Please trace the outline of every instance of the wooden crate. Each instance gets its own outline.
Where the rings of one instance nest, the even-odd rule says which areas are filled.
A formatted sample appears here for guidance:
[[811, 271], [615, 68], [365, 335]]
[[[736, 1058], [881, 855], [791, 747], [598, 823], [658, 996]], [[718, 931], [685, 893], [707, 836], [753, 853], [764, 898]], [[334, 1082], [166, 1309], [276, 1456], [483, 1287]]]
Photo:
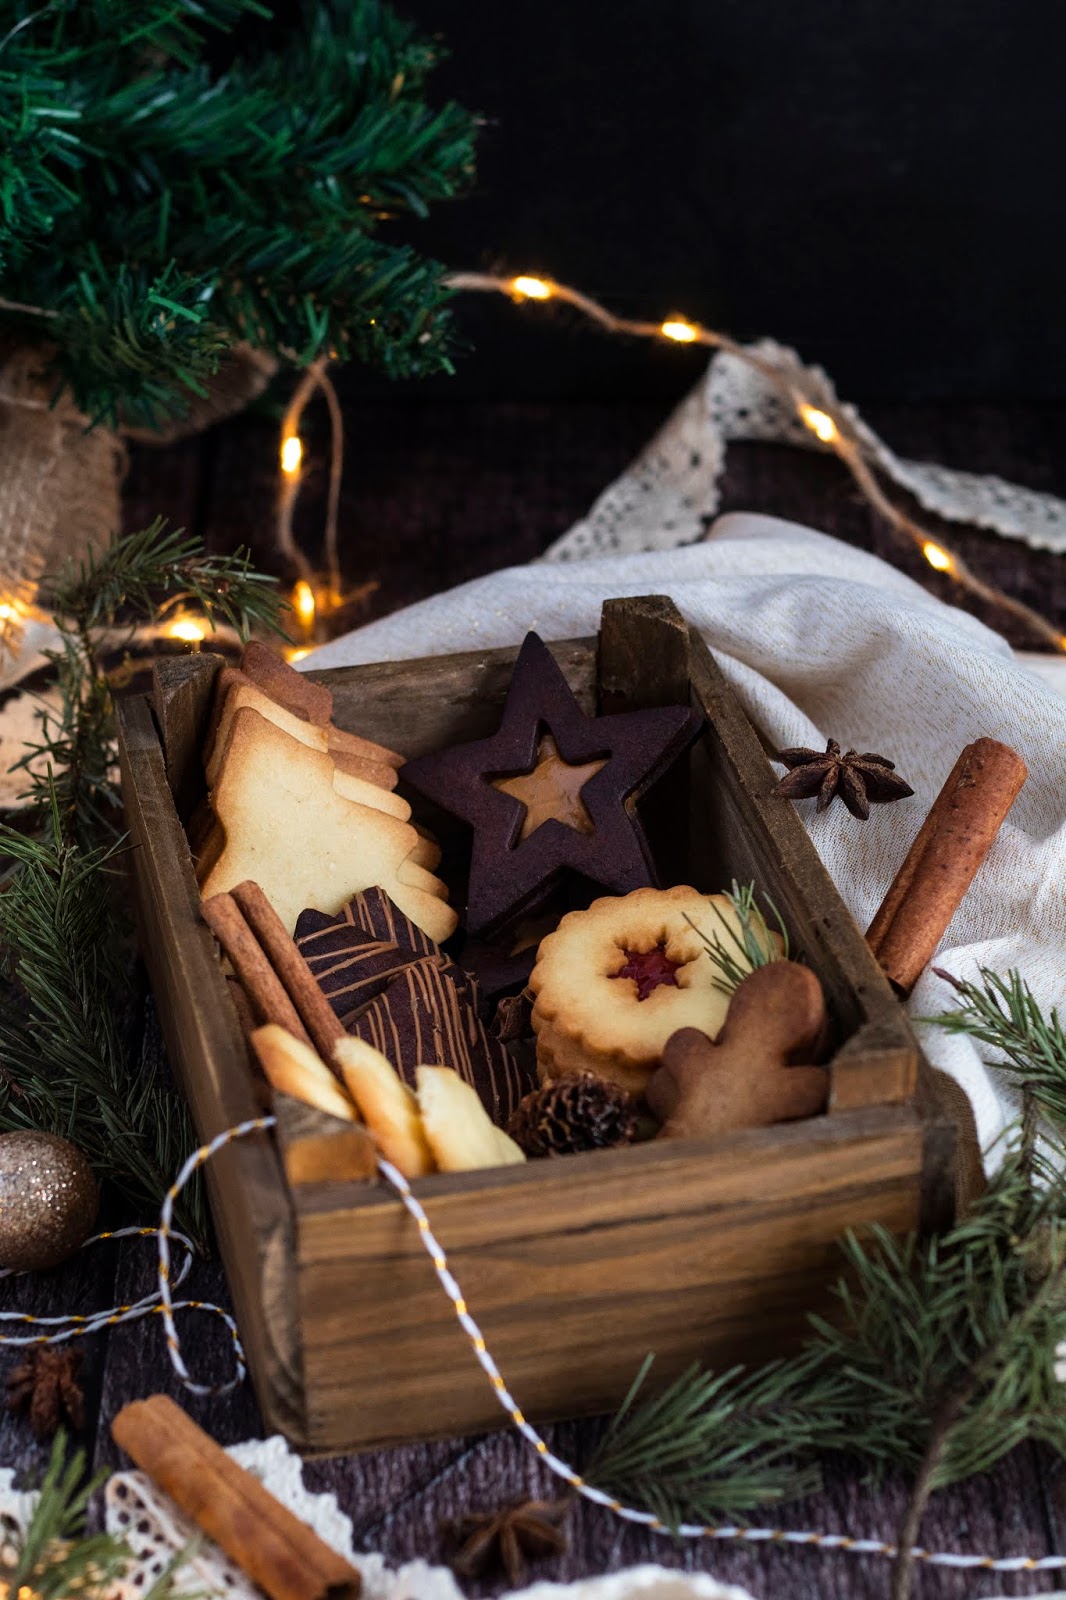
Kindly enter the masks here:
[[[799, 951], [822, 979], [839, 1032], [828, 1114], [817, 1119], [709, 1140], [667, 1141], [484, 1172], [430, 1177], [415, 1183], [464, 1293], [516, 1398], [532, 1419], [602, 1411], [616, 1405], [648, 1350], [662, 1379], [697, 1358], [713, 1363], [760, 1358], [794, 1343], [841, 1265], [836, 1242], [846, 1227], [877, 1221], [897, 1230], [943, 1224], [950, 1212], [953, 1131], [933, 1110], [926, 1069], [905, 1016], [819, 861], [792, 806], [774, 794], [775, 772], [706, 647], [665, 600], [608, 601], [599, 638], [551, 646], [582, 705], [610, 711], [691, 702], [707, 719], [694, 753], [650, 797], [645, 821], [669, 858], [668, 878], [712, 891], [751, 879], [775, 901]], [[402, 1206], [385, 1188], [338, 1182], [287, 1185], [276, 1139], [265, 1133], [225, 1149], [208, 1176], [219, 1240], [264, 1419], [305, 1452], [345, 1451], [502, 1425], [504, 1419]], [[120, 707], [122, 777], [144, 951], [171, 1060], [204, 1139], [258, 1111], [241, 1034], [200, 905], [184, 824], [203, 795], [201, 743], [219, 658], [194, 655], [158, 669], [154, 701], [128, 699]], [[517, 651], [497, 650], [314, 674], [333, 690], [336, 721], [411, 755], [494, 731]]]

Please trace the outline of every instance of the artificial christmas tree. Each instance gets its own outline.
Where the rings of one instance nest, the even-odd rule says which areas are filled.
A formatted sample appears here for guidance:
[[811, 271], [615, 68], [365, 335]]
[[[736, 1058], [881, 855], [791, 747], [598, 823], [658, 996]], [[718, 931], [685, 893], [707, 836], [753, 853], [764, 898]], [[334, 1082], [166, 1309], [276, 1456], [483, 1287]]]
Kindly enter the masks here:
[[[438, 51], [378, 0], [314, 0], [297, 8], [295, 24], [284, 26], [260, 0], [63, 0], [44, 8], [12, 0], [0, 5], [4, 46], [0, 64], [0, 437], [5, 473], [19, 468], [18, 482], [0, 483], [0, 585], [13, 595], [61, 550], [98, 543], [115, 529], [120, 454], [114, 432], [202, 424], [249, 399], [282, 361], [302, 368], [321, 355], [371, 362], [393, 375], [419, 375], [449, 365], [449, 334], [441, 267], [382, 229], [460, 191], [472, 175], [474, 119], [457, 105], [429, 106], [424, 91]], [[101, 482], [78, 500], [79, 453], [92, 448]]]

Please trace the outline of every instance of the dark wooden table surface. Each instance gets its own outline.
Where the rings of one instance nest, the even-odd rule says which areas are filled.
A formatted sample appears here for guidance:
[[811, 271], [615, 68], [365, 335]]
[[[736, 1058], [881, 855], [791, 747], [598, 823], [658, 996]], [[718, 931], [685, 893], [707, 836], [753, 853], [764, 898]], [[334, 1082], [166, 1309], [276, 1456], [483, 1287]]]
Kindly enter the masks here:
[[[347, 406], [348, 464], [342, 509], [346, 578], [375, 586], [352, 614], [362, 621], [483, 572], [530, 559], [578, 516], [656, 427], [663, 409], [639, 405], [454, 405], [411, 402]], [[307, 1465], [310, 1487], [333, 1490], [354, 1524], [357, 1546], [382, 1551], [392, 1560], [446, 1557], [440, 1522], [462, 1511], [492, 1509], [518, 1496], [553, 1493], [553, 1483], [523, 1443], [505, 1433]], [[244, 541], [269, 560], [276, 438], [269, 419], [246, 418], [164, 451], [141, 449], [133, 455], [126, 518], [132, 528], [159, 512], [202, 532], [216, 548]], [[572, 1515], [570, 1552], [539, 1567], [536, 1576], [561, 1579], [649, 1560], [713, 1573], [762, 1597], [887, 1597], [888, 1567], [884, 1560], [737, 1545], [681, 1546], [628, 1528], [584, 1504]], [[870, 419], [900, 452], [1001, 475], [1066, 496], [1066, 406], [870, 406]], [[1009, 1554], [1066, 1552], [1066, 1474], [1059, 1463], [1023, 1447], [995, 1473], [940, 1496], [926, 1519], [922, 1540], [930, 1547]], [[794, 518], [895, 559], [939, 593], [950, 594], [942, 579], [875, 525], [835, 461], [779, 447], [742, 445], [731, 450], [722, 509], [752, 509]], [[160, 1389], [171, 1394], [223, 1444], [260, 1434], [260, 1418], [248, 1387], [220, 1401], [187, 1396], [170, 1370], [159, 1321], [150, 1318], [86, 1340], [87, 1446], [96, 1463], [119, 1465], [107, 1428], [124, 1402]], [[152, 1240], [100, 1247], [54, 1273], [0, 1284], [0, 1309], [82, 1312], [136, 1299], [155, 1287]], [[946, 534], [981, 574], [1030, 602], [1066, 629], [1066, 561], [982, 533]], [[822, 1495], [780, 1513], [784, 1525], [891, 1538], [903, 1504], [902, 1485], [864, 1486], [847, 1469], [832, 1469]], [[916, 1592], [930, 1600], [1047, 1591], [1056, 1580], [921, 1571]], [[198, 1377], [221, 1378], [232, 1364], [228, 1337], [217, 1319], [190, 1314], [183, 1323], [186, 1354]], [[35, 1469], [43, 1460], [24, 1423], [0, 1413], [0, 1464]], [[321, 523], [324, 472], [313, 438], [301, 526], [310, 546]], [[150, 998], [145, 997], [137, 1069], [147, 1074], [166, 1070]], [[551, 1427], [550, 1443], [564, 1458], [581, 1459], [595, 1423]], [[201, 1262], [187, 1286], [193, 1296], [226, 1303], [226, 1284], [215, 1262]], [[0, 1376], [18, 1359], [8, 1351], [0, 1360]], [[1005, 628], [1016, 644], [1027, 645], [1024, 633]]]

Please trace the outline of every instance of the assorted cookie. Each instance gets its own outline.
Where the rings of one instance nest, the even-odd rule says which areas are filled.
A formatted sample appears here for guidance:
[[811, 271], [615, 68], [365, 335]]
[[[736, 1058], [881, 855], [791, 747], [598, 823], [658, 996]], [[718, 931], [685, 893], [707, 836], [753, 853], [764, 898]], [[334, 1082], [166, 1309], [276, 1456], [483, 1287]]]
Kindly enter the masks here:
[[[248, 645], [239, 667], [219, 671], [204, 757], [211, 809], [197, 865], [207, 920], [229, 962], [239, 1024], [270, 1087], [364, 1130], [379, 1155], [409, 1178], [617, 1148], [644, 1138], [710, 1137], [821, 1113], [827, 1104], [829, 1023], [820, 982], [753, 909], [752, 895], [657, 885], [654, 860], [636, 808], [640, 798], [696, 738], [701, 720], [683, 706], [592, 718], [581, 709], [548, 648], [531, 633], [519, 653], [500, 729], [492, 737], [405, 762], [395, 752], [334, 725], [332, 696], [259, 645]], [[470, 825], [472, 841], [464, 938], [441, 948], [458, 930], [435, 841], [414, 822], [400, 779]], [[478, 974], [502, 1000], [486, 1008]], [[590, 883], [613, 891], [594, 898]]]
[[499, 729], [493, 736], [407, 761], [403, 780], [472, 829], [466, 925], [473, 935], [513, 920], [543, 901], [563, 873], [575, 873], [619, 895], [656, 882], [656, 865], [637, 810], [639, 800], [696, 738], [703, 719], [688, 707], [667, 707], [593, 718], [583, 712], [547, 645], [531, 632], [520, 648]]
[[651, 1077], [646, 1090], [647, 1105], [660, 1122], [659, 1138], [709, 1136], [813, 1116], [825, 1109], [830, 1077], [820, 1062], [828, 1038], [828, 1018], [821, 983], [810, 969], [794, 962], [775, 961], [752, 972], [736, 987], [718, 1038], [689, 1026], [672, 1035], [663, 1047], [661, 1064]]
[[[707, 944], [717, 926], [737, 923], [737, 913], [727, 896], [707, 896], [690, 887], [680, 886], [665, 890], [641, 889], [625, 897], [597, 899], [587, 910], [570, 912], [541, 944], [529, 986], [534, 999], [532, 1026], [536, 1036], [538, 1072], [542, 1082], [580, 1071], [590, 1071], [642, 1094], [670, 1036], [686, 1026], [716, 1036], [725, 1018], [730, 998], [722, 990], [718, 969], [708, 957]], [[767, 956], [780, 951], [781, 936], [760, 928]]]
[[218, 835], [202, 854], [200, 886], [205, 898], [247, 879], [258, 882], [290, 932], [305, 906], [335, 913], [355, 891], [373, 885], [382, 885], [402, 910], [439, 941], [454, 932], [457, 917], [447, 903], [447, 887], [429, 870], [435, 851], [410, 825], [402, 811], [395, 815], [365, 801], [362, 781], [339, 775], [329, 755], [306, 749], [250, 708], [236, 713], [211, 799]]

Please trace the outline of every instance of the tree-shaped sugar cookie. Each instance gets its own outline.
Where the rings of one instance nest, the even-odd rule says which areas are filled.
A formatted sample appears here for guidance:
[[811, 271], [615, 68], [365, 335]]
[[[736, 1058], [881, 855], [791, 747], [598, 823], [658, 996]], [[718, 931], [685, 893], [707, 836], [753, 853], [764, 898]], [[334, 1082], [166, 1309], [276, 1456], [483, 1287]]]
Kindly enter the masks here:
[[447, 889], [424, 865], [436, 856], [408, 821], [359, 803], [340, 791], [347, 786], [329, 754], [307, 748], [250, 707], [234, 713], [210, 801], [221, 833], [201, 858], [201, 889], [205, 898], [250, 879], [258, 883], [291, 933], [302, 910], [310, 907], [334, 916], [357, 891], [380, 885], [404, 914], [438, 943], [453, 933], [458, 918], [446, 902]]

